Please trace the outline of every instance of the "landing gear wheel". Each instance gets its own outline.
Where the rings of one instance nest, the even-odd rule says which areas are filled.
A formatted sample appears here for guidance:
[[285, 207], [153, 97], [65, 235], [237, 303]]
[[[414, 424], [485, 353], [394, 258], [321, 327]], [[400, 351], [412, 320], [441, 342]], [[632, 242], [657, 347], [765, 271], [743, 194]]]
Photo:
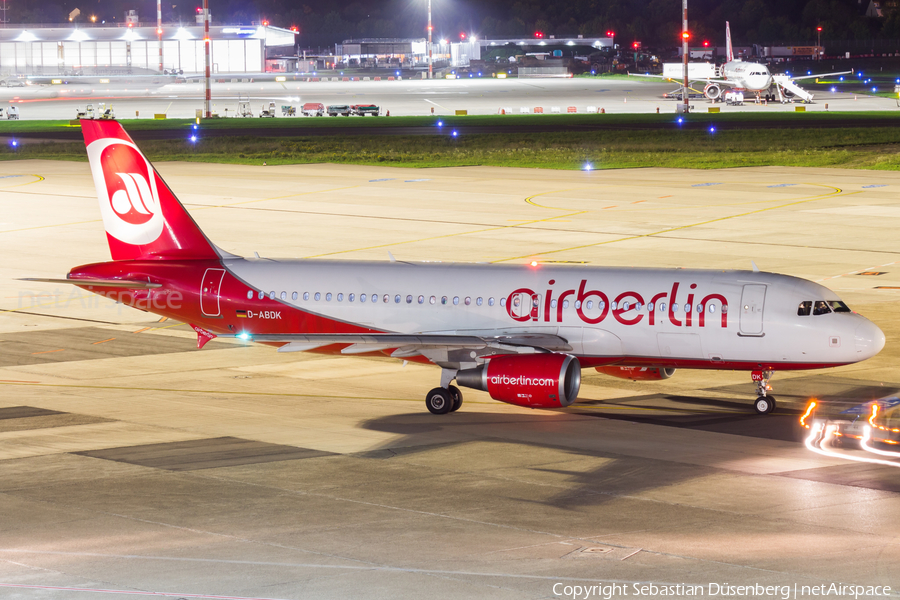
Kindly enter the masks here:
[[452, 399], [452, 406], [449, 412], [456, 412], [462, 406], [463, 400], [463, 396], [461, 392], [458, 387], [451, 385], [447, 389]]
[[754, 404], [754, 408], [758, 415], [769, 414], [775, 409], [776, 403], [774, 397], [770, 396], [759, 396]]
[[426, 396], [426, 406], [431, 413], [441, 415], [446, 414], [452, 410], [454, 402], [450, 392], [443, 388], [439, 387], [431, 390]]

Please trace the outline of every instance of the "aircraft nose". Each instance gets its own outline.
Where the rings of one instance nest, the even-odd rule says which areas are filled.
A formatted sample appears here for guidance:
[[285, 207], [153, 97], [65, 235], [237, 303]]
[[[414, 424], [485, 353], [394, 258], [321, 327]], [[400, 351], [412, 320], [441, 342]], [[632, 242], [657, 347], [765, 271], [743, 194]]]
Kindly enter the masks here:
[[855, 346], [858, 354], [861, 360], [875, 356], [882, 350], [885, 344], [885, 335], [879, 327], [870, 321], [865, 320], [855, 329]]

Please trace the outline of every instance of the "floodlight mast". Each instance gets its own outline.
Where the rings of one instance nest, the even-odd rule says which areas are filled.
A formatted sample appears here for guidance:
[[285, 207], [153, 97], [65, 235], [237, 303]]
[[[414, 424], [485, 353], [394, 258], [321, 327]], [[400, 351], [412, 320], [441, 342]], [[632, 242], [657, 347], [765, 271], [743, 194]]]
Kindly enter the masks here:
[[428, 0], [428, 75], [428, 79], [433, 79], [433, 65], [432, 42], [432, 1]]
[[159, 72], [162, 73], [164, 69], [163, 64], [163, 56], [162, 33], [161, 1], [162, 0], [157, 0], [157, 30], [158, 42], [159, 64]]
[[208, 0], [203, 0], [204, 36], [205, 58], [205, 103], [204, 110], [205, 118], [211, 118], [211, 84], [210, 79], [211, 75], [210, 62], [210, 45], [211, 43], [209, 33], [209, 15]]
[[689, 34], [688, 29], [688, 0], [682, 0], [683, 16], [682, 30], [683, 50], [683, 88], [682, 92], [683, 100], [683, 112], [689, 112], [688, 69], [689, 43], [688, 38]]

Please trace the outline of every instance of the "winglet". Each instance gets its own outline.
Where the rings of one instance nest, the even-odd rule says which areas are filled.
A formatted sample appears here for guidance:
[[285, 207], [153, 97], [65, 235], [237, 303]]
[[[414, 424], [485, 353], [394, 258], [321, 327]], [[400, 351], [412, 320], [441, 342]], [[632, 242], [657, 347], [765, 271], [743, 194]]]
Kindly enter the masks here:
[[751, 260], [751, 264], [752, 266], [753, 272], [760, 272], [760, 270], [759, 268], [754, 261]]
[[388, 252], [390, 262], [397, 262], [397, 261], [393, 254], [389, 251]]
[[193, 324], [189, 324], [192, 329], [196, 332], [198, 337], [197, 341], [197, 345], [198, 349], [202, 349], [205, 345], [207, 343], [217, 337], [216, 335], [200, 327]]

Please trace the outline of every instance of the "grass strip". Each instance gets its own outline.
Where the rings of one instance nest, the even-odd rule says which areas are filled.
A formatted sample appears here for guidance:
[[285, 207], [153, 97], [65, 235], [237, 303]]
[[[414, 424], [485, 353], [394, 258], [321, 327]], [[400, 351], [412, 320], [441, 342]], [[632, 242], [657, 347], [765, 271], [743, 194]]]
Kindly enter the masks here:
[[[238, 134], [243, 129], [269, 128], [281, 130], [295, 128], [317, 128], [334, 129], [337, 136], [343, 128], [374, 127], [436, 127], [438, 120], [443, 123], [444, 128], [470, 126], [478, 127], [513, 126], [526, 132], [529, 128], [613, 126], [626, 129], [630, 126], [643, 127], [650, 125], [675, 126], [675, 101], [660, 103], [667, 113], [660, 114], [524, 114], [452, 116], [337, 117], [255, 118], [223, 118], [203, 120], [199, 129], [232, 129]], [[687, 117], [690, 123], [709, 124], [749, 123], [761, 128], [778, 128], [786, 122], [808, 124], [811, 128], [821, 124], [851, 123], [855, 126], [864, 126], [867, 121], [882, 123], [894, 122], [900, 127], [900, 112], [874, 111], [844, 112], [817, 110], [806, 112], [758, 112], [713, 113], [697, 112]], [[13, 135], [20, 133], [49, 133], [78, 130], [80, 125], [71, 125], [69, 120], [22, 120], [3, 122], [1, 135]], [[187, 132], [196, 122], [192, 119], [119, 119], [127, 131], [180, 130]]]
[[[900, 128], [877, 127], [870, 128], [726, 130], [711, 134], [704, 130], [643, 130], [550, 133], [480, 134], [453, 138], [448, 135], [422, 136], [323, 136], [270, 138], [246, 136], [211, 137], [192, 144], [181, 140], [144, 141], [141, 148], [152, 161], [185, 161], [261, 165], [332, 163], [411, 167], [488, 166], [564, 169], [580, 169], [588, 162], [595, 169], [647, 167], [695, 168], [702, 169], [769, 165], [900, 170]], [[24, 143], [15, 151], [6, 146], [0, 148], [0, 160], [39, 159], [87, 160], [82, 142]]]

